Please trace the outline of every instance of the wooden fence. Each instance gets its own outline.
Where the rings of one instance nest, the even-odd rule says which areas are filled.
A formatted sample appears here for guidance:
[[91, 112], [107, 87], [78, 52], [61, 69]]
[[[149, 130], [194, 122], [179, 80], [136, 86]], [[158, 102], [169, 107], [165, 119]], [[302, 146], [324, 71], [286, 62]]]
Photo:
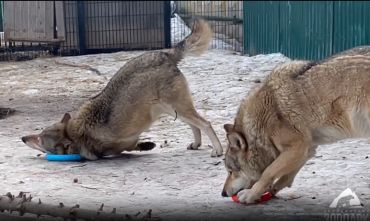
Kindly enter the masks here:
[[[4, 38], [5, 42], [28, 42], [49, 43], [53, 43], [63, 41], [65, 38], [58, 38], [55, 32], [55, 26], [60, 22], [64, 22], [62, 17], [57, 18], [56, 25], [54, 22], [54, 2], [56, 6], [62, 5], [62, 1], [4, 1]], [[63, 35], [60, 32], [59, 35]]]

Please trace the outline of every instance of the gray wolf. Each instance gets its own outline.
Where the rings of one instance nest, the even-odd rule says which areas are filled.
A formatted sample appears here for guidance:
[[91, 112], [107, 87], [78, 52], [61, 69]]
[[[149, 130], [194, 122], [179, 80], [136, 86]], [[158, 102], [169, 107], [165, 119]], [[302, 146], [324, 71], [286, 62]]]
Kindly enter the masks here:
[[101, 93], [89, 100], [80, 107], [76, 116], [66, 113], [61, 121], [43, 130], [40, 134], [25, 136], [21, 138], [26, 145], [34, 149], [47, 153], [60, 154], [69, 154], [78, 153], [84, 158], [90, 160], [96, 160], [105, 156], [119, 154], [124, 151], [145, 151], [152, 150], [156, 145], [152, 142], [139, 142], [139, 136], [153, 124], [161, 115], [166, 114], [176, 117], [188, 124], [193, 132], [194, 140], [187, 148], [196, 150], [202, 143], [201, 130], [210, 138], [213, 148], [210, 156], [214, 157], [223, 155], [223, 150], [220, 142], [210, 122], [201, 117], [195, 110], [186, 78], [176, 65], [185, 57], [192, 55], [201, 55], [208, 49], [213, 35], [213, 31], [208, 23], [201, 19], [195, 19], [192, 33], [168, 52], [150, 52], [137, 57], [125, 64], [111, 79]]
[[262, 85], [258, 88], [252, 91], [240, 106], [233, 124], [225, 124], [224, 129], [227, 135], [228, 145], [225, 156], [225, 166], [228, 173], [221, 195], [227, 197], [237, 194], [240, 202], [251, 203], [258, 199], [265, 191], [269, 191], [274, 195], [286, 187], [291, 187], [295, 177], [308, 160], [315, 156], [317, 147], [321, 145], [331, 144], [341, 140], [349, 139], [370, 138], [370, 57], [366, 51], [369, 47], [365, 50], [351, 49], [318, 62], [299, 60], [292, 61], [275, 68]]

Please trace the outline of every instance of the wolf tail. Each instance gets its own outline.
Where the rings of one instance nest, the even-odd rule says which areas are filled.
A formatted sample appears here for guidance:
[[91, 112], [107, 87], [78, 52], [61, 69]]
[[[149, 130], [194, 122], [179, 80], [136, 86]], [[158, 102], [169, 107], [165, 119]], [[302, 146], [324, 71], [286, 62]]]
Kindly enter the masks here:
[[185, 39], [180, 42], [169, 52], [169, 56], [173, 61], [178, 62], [188, 55], [192, 56], [193, 55], [201, 55], [207, 50], [210, 45], [213, 36], [213, 32], [210, 25], [203, 19], [198, 18], [193, 21], [193, 28], [191, 34], [186, 37]]

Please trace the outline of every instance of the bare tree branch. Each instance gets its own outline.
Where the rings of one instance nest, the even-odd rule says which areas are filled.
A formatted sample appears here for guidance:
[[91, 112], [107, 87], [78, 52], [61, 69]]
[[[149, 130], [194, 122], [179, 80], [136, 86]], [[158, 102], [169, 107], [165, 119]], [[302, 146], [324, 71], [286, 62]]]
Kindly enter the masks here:
[[37, 202], [33, 201], [31, 195], [27, 196], [21, 191], [17, 197], [16, 197], [10, 193], [0, 197], [0, 212], [8, 211], [11, 213], [15, 211], [19, 212], [19, 215], [22, 216], [26, 213], [34, 214], [38, 217], [41, 215], [45, 215], [64, 218], [65, 220], [69, 219], [73, 220], [80, 219], [88, 221], [125, 221], [123, 220], [132, 221], [159, 221], [162, 219], [158, 217], [151, 218], [151, 214], [152, 210], [149, 210], [147, 214], [144, 217], [140, 218], [126, 214], [120, 214], [116, 213], [116, 207], [110, 212], [104, 212], [103, 210], [104, 204], [101, 205], [99, 209], [96, 210], [82, 209], [78, 204], [72, 207], [65, 206], [63, 203], [59, 203], [59, 205], [52, 205], [43, 203], [40, 199]]

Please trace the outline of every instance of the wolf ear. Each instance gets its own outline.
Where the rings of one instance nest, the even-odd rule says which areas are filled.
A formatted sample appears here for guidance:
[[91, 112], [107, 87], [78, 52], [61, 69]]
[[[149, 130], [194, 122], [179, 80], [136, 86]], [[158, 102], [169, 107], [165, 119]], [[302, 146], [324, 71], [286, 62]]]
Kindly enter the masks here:
[[61, 119], [61, 123], [67, 124], [70, 119], [71, 119], [71, 115], [69, 113], [65, 113], [65, 114], [62, 120]]
[[234, 132], [229, 132], [228, 134], [227, 132], [227, 137], [230, 144], [230, 148], [236, 148], [238, 150], [247, 150], [247, 144], [244, 138], [240, 133]]
[[226, 133], [233, 132], [234, 124], [224, 124], [224, 129]]

